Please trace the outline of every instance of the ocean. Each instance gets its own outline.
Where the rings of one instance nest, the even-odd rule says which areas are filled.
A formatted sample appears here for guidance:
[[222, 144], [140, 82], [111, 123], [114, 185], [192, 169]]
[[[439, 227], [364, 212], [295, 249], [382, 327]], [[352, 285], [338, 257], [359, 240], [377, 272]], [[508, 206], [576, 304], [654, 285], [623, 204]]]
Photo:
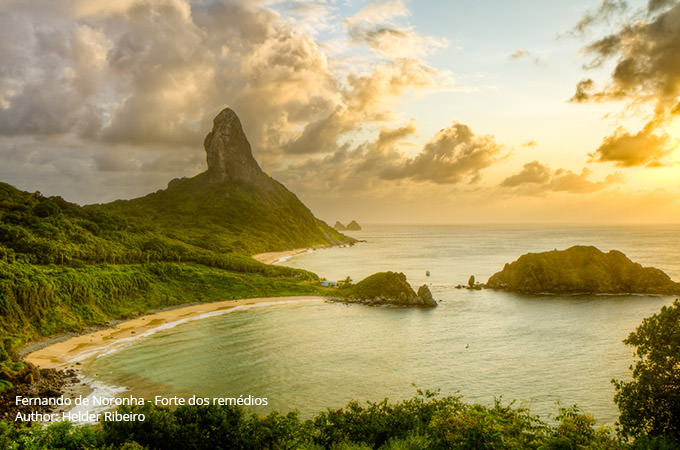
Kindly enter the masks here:
[[472, 274], [481, 282], [524, 253], [566, 248], [576, 244], [593, 245], [604, 251], [618, 249], [640, 264], [660, 268], [675, 280], [680, 280], [680, 226], [581, 227], [577, 226], [375, 226], [347, 233], [364, 241], [353, 246], [321, 249], [294, 257], [280, 263], [310, 270], [329, 280], [351, 279], [357, 281], [377, 271], [403, 271], [414, 288], [426, 283], [441, 305], [432, 309], [414, 309], [317, 302], [291, 303], [244, 310], [187, 323], [153, 334], [83, 364], [83, 374], [92, 382], [113, 392], [148, 396], [162, 395], [268, 398], [267, 406], [252, 406], [253, 411], [264, 414], [274, 409], [284, 411], [298, 409], [304, 418], [323, 410], [342, 407], [350, 400], [366, 401], [397, 400], [413, 397], [418, 389], [439, 390], [441, 395], [458, 394], [465, 401], [492, 405], [496, 397], [526, 408], [550, 421], [560, 408], [575, 404], [604, 424], [614, 424], [618, 415], [611, 378], [629, 379], [634, 350], [621, 342], [644, 318], [673, 302], [674, 296], [610, 295], [531, 296], [488, 290], [475, 291], [455, 289], [456, 284], [465, 284]]

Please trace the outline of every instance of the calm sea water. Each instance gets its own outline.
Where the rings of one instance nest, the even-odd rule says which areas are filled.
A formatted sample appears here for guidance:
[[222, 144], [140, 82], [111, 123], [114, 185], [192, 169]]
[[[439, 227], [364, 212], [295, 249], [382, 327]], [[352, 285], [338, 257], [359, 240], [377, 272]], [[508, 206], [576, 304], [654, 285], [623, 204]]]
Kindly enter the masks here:
[[258, 407], [255, 411], [298, 409], [307, 417], [328, 407], [337, 408], [353, 399], [378, 401], [386, 397], [396, 400], [414, 396], [416, 388], [440, 389], [442, 394], [459, 393], [465, 401], [492, 404], [494, 398], [502, 395], [505, 402], [513, 400], [548, 419], [557, 412], [556, 401], [565, 407], [576, 403], [604, 423], [613, 423], [617, 417], [611, 378], [628, 379], [633, 350], [620, 343], [642, 320], [673, 301], [673, 297], [643, 296], [527, 296], [501, 292], [456, 290], [453, 285], [466, 283], [472, 273], [481, 282], [525, 252], [561, 249], [577, 244], [595, 245], [602, 250], [618, 249], [639, 263], [660, 268], [676, 280], [680, 280], [680, 226], [632, 227], [368, 226], [352, 235], [367, 242], [350, 247], [320, 250], [290, 259], [283, 264], [311, 270], [328, 279], [361, 278], [377, 271], [391, 270], [404, 272], [414, 287], [427, 282], [441, 306], [426, 310], [314, 302], [268, 306], [187, 323], [149, 337], [86, 364], [83, 372], [100, 383], [126, 387], [139, 395], [226, 396], [251, 395], [269, 398], [269, 408]]

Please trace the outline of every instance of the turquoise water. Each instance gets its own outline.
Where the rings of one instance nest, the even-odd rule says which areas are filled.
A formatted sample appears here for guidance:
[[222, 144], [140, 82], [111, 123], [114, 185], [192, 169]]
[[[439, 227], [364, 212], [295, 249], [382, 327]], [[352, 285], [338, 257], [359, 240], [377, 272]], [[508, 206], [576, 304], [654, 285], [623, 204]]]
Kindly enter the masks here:
[[404, 271], [414, 286], [427, 282], [441, 306], [432, 310], [373, 307], [317, 302], [279, 305], [234, 312], [181, 325], [146, 338], [85, 365], [84, 372], [101, 383], [124, 386], [142, 395], [225, 396], [251, 395], [269, 398], [269, 408], [256, 407], [255, 411], [299, 409], [305, 417], [329, 407], [338, 408], [353, 399], [378, 401], [386, 397], [395, 400], [413, 396], [416, 387], [463, 395], [463, 400], [491, 404], [496, 395], [507, 401], [514, 400], [547, 418], [557, 412], [556, 401], [566, 406], [576, 403], [604, 423], [613, 423], [617, 416], [610, 379], [628, 377], [633, 350], [620, 343], [643, 319], [673, 301], [672, 297], [636, 296], [525, 296], [493, 291], [454, 290], [454, 284], [465, 283], [471, 273], [482, 281], [524, 252], [565, 248], [574, 244], [593, 244], [604, 250], [619, 249], [637, 262], [662, 268], [674, 279], [680, 279], [680, 227], [587, 228], [467, 227], [418, 227], [374, 226], [352, 235], [367, 241], [350, 248], [323, 249], [291, 259], [283, 264], [309, 269], [329, 279], [360, 278], [380, 270]]

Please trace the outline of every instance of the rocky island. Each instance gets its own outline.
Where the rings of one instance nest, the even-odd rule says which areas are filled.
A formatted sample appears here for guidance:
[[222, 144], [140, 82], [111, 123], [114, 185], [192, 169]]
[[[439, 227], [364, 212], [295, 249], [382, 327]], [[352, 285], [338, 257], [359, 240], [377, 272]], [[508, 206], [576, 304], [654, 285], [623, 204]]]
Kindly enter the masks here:
[[354, 220], [353, 220], [346, 226], [346, 230], [351, 231], [358, 231], [362, 230], [361, 226]]
[[348, 286], [339, 289], [340, 298], [333, 298], [332, 300], [337, 301], [375, 305], [389, 304], [403, 306], [435, 307], [438, 303], [434, 299], [427, 285], [423, 285], [419, 288], [417, 294], [408, 283], [404, 274], [389, 271], [376, 273], [353, 285]]
[[667, 274], [656, 268], [643, 266], [632, 261], [621, 252], [614, 249], [606, 253], [592, 246], [574, 246], [564, 250], [556, 250], [538, 253], [528, 253], [511, 263], [505, 265], [502, 271], [496, 273], [489, 278], [485, 287], [523, 293], [536, 294], [540, 293], [561, 294], [585, 293], [594, 294], [647, 294], [670, 295], [680, 294], [680, 284], [673, 281]]

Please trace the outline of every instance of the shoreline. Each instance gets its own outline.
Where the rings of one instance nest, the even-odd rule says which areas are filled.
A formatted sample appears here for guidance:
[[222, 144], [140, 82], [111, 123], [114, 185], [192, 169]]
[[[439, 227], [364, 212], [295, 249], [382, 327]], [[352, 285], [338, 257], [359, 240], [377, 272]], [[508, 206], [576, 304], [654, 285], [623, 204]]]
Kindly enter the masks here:
[[270, 265], [282, 262], [294, 256], [301, 254], [310, 252], [315, 250], [315, 247], [308, 247], [304, 248], [300, 248], [282, 251], [274, 252], [269, 252], [252, 255], [251, 257], [256, 260], [262, 263]]
[[73, 368], [72, 364], [88, 358], [95, 357], [127, 343], [190, 321], [217, 316], [235, 310], [249, 309], [258, 305], [263, 306], [279, 304], [318, 301], [325, 301], [323, 296], [291, 296], [289, 297], [263, 297], [202, 303], [173, 307], [141, 316], [133, 319], [112, 323], [111, 326], [75, 336], [68, 335], [47, 339], [33, 343], [39, 348], [24, 355], [24, 360], [40, 368], [61, 370]]

